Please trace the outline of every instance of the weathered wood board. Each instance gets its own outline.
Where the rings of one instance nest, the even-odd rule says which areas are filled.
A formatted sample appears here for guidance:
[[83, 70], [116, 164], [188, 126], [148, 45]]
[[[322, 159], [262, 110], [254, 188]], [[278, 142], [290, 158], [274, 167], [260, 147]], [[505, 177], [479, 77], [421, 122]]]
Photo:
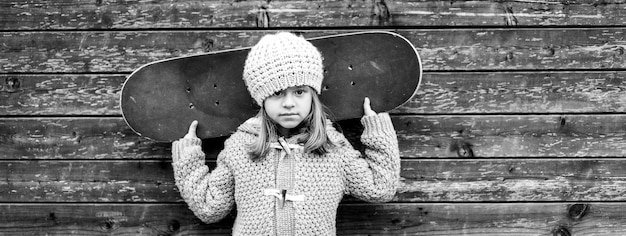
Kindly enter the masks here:
[[[500, 235], [504, 234], [524, 236], [533, 235], [587, 235], [610, 236], [624, 234], [626, 230], [622, 227], [626, 222], [623, 212], [626, 207], [623, 203], [495, 203], [475, 203], [405, 204], [345, 204], [340, 206], [337, 222], [337, 235]], [[231, 216], [221, 222], [209, 225], [201, 224], [183, 204], [162, 204], [158, 203], [136, 204], [0, 204], [0, 234], [11, 235], [39, 235], [169, 235], [173, 234], [192, 235], [230, 235]]]
[[[626, 115], [604, 115], [572, 114], [570, 115], [470, 115], [394, 116], [392, 120], [397, 130], [401, 156], [405, 158], [482, 157], [486, 158], [503, 157], [626, 157]], [[170, 155], [169, 144], [155, 143], [135, 135], [125, 124], [122, 118], [116, 117], [80, 118], [0, 118], [0, 159], [155, 159], [168, 159]], [[214, 158], [224, 139], [206, 140], [206, 152], [209, 157]], [[343, 126], [349, 134], [359, 131], [354, 125]]]
[[295, 0], [263, 2], [249, 1], [237, 1], [233, 2], [188, 0], [182, 1], [97, 1], [65, 0], [57, 1], [36, 0], [27, 2], [12, 1], [0, 6], [0, 27], [13, 30], [72, 29], [84, 29], [191, 28], [321, 27], [407, 26], [539, 26], [596, 25], [622, 25], [626, 20], [626, 14], [621, 1], [602, 1], [583, 0], [569, 1], [563, 0], [546, 2], [538, 1], [394, 1], [387, 0], [369, 1], [299, 1]]
[[[626, 111], [626, 72], [617, 71], [561, 72], [428, 72], [424, 74], [418, 93], [406, 104], [390, 113], [396, 114], [507, 114], [566, 113], [606, 113]], [[119, 100], [121, 87], [127, 74], [21, 74], [19, 75], [0, 75], [0, 108], [0, 115], [23, 116], [65, 116], [69, 115], [84, 116], [88, 115], [95, 116], [101, 115], [120, 116]]]
[[[545, 159], [466, 159], [450, 160], [440, 159], [406, 160], [402, 161], [401, 182], [394, 202], [502, 202], [563, 201], [567, 202], [580, 201], [622, 201], [626, 199], [626, 160], [620, 158], [566, 159]], [[0, 189], [4, 189], [3, 202], [85, 202], [178, 202], [182, 201], [173, 179], [171, 164], [168, 160], [132, 161], [121, 160], [109, 161], [86, 160], [58, 161], [0, 161]], [[215, 166], [214, 162], [208, 162], [211, 169]], [[351, 197], [347, 202], [356, 202]]]
[[[525, 28], [513, 30], [496, 28], [478, 29], [471, 28], [455, 29], [403, 29], [394, 31], [408, 38], [419, 52], [424, 70], [545, 70], [621, 69], [626, 62], [625, 28], [612, 28]], [[226, 30], [207, 31], [199, 30], [166, 31], [73, 31], [49, 32], [45, 31], [7, 32], [1, 34], [3, 57], [0, 61], [0, 72], [34, 72], [67, 73], [108, 72], [112, 73], [129, 72], [144, 64], [157, 60], [186, 55], [192, 55], [205, 52], [251, 46], [263, 35], [272, 31]], [[356, 30], [327, 30], [314, 29], [301, 31], [305, 37], [311, 37], [351, 32]]]

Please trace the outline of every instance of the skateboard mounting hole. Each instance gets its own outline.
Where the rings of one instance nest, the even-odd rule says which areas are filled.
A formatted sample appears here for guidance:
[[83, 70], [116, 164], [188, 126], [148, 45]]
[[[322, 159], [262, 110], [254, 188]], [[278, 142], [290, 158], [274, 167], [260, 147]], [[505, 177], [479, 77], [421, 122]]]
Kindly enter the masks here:
[[221, 103], [218, 101], [216, 101], [215, 104], [217, 106]]
[[191, 88], [189, 87], [188, 87], [185, 89], [187, 93], [190, 93], [191, 92]]
[[194, 107], [193, 103], [190, 103], [189, 106], [190, 109], [194, 109], [195, 105]]
[[353, 70], [353, 66], [351, 65], [349, 65], [348, 68], [349, 70]]
[[357, 84], [353, 81], [352, 81], [349, 83], [353, 86], [355, 86]]
[[217, 88], [218, 87], [216, 83], [215, 85], [214, 83], [213, 88]]

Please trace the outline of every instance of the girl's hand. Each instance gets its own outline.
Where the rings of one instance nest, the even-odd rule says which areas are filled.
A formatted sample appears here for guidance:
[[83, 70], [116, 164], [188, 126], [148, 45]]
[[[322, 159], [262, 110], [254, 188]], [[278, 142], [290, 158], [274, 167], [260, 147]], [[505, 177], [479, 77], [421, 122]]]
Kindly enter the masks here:
[[198, 138], [196, 134], [197, 124], [198, 126], [198, 122], [199, 121], [195, 120], [191, 123], [188, 133], [182, 138]]
[[370, 105], [370, 101], [368, 97], [365, 97], [364, 102], [363, 109], [364, 107], [364, 116], [368, 116], [377, 115], [377, 113], [372, 110]]
[[179, 146], [181, 141], [182, 143], [183, 139], [190, 139], [197, 138], [196, 131], [198, 123], [195, 119], [191, 124], [189, 128], [188, 133], [182, 138], [178, 140], [173, 142], [172, 147], [172, 158], [173, 162], [177, 162], [181, 160], [182, 150], [183, 147]]

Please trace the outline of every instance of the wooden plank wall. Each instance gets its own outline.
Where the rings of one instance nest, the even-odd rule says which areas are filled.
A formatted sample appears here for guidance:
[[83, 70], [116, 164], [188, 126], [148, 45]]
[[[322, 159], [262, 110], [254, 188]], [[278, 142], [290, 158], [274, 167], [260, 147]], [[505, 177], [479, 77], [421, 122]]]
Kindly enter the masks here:
[[[392, 203], [368, 204], [348, 198], [341, 206], [337, 226], [339, 235], [626, 235], [626, 37], [626, 5], [625, 1], [593, 0], [514, 1], [510, 0], [443, 1], [425, 0], [404, 1], [384, 0], [303, 1], [131, 0], [15, 0], [0, 2], [0, 235], [155, 235], [230, 234], [232, 217], [217, 224], [203, 225], [187, 209], [174, 184], [170, 162], [170, 145], [146, 141], [130, 131], [121, 117], [118, 101], [123, 80], [135, 67], [160, 59], [253, 45], [263, 34], [277, 30], [298, 31], [309, 37], [365, 30], [384, 30], [398, 32], [412, 41], [421, 55], [425, 70], [420, 91], [409, 103], [391, 113], [398, 132], [402, 157], [402, 186]], [[207, 140], [205, 148], [212, 162], [223, 139]]]

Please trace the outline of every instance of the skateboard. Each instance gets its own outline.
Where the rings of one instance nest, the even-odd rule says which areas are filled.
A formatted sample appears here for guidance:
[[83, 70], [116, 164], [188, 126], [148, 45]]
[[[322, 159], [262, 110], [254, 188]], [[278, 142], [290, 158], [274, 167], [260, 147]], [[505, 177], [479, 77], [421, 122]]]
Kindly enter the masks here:
[[[203, 139], [220, 137], [230, 135], [241, 123], [257, 114], [259, 108], [248, 92], [242, 77], [244, 62], [251, 47], [213, 52], [204, 54], [167, 59], [150, 63], [139, 68], [129, 75], [122, 88], [120, 103], [123, 116], [128, 126], [139, 135], [155, 141], [169, 142], [182, 138], [187, 132], [192, 120], [198, 120], [197, 136]], [[377, 32], [350, 33], [307, 39], [320, 50], [323, 57], [324, 77], [320, 99], [329, 109], [332, 117], [336, 120], [358, 118], [363, 115], [363, 101], [366, 96], [370, 98], [372, 109], [377, 112], [385, 112], [400, 106], [409, 100], [417, 90], [422, 76], [421, 60], [413, 45], [401, 35], [391, 32]]]

